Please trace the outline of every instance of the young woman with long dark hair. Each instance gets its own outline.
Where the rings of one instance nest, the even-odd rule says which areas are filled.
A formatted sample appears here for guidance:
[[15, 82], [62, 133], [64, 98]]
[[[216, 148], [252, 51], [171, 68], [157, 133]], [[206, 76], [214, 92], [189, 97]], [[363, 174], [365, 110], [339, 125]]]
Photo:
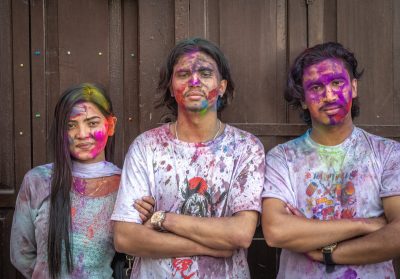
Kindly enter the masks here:
[[109, 161], [112, 154], [112, 138], [116, 123], [110, 99], [102, 88], [93, 84], [84, 83], [66, 90], [60, 98], [55, 109], [50, 141], [53, 152], [53, 163], [36, 167], [29, 171], [24, 178], [17, 198], [11, 234], [11, 261], [22, 274], [28, 278], [112, 278], [111, 262], [115, 253], [112, 234], [113, 230], [110, 218], [113, 208], [120, 180], [120, 169]]

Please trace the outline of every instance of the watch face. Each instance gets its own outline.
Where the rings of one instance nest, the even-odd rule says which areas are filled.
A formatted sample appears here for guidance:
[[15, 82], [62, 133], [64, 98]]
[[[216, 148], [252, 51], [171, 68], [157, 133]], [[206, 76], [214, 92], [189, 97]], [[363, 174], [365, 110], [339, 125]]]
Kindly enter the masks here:
[[338, 243], [335, 243], [331, 244], [322, 248], [323, 252], [331, 252], [336, 248], [337, 244]]

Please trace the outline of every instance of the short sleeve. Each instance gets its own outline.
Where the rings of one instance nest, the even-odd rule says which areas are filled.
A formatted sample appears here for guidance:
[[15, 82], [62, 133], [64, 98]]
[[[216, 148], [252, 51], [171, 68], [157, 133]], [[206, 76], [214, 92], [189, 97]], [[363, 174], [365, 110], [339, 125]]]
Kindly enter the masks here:
[[254, 136], [251, 136], [253, 141], [249, 144], [247, 144], [242, 153], [240, 160], [238, 161], [237, 170], [231, 187], [230, 200], [229, 202], [232, 213], [236, 213], [240, 211], [251, 210], [261, 212], [261, 193], [264, 182], [265, 163], [264, 158], [265, 154], [263, 146]]
[[10, 255], [12, 264], [27, 278], [31, 278], [37, 258], [37, 246], [35, 236], [35, 229], [33, 215], [33, 210], [31, 207], [32, 202], [31, 199], [32, 198], [30, 185], [31, 181], [29, 173], [24, 178], [19, 192], [17, 197], [11, 232], [10, 247]]
[[150, 186], [150, 182], [148, 172], [149, 168], [147, 164], [146, 150], [139, 137], [133, 143], [130, 147], [125, 159], [121, 176], [121, 180], [119, 189], [113, 213], [111, 219], [115, 221], [120, 221], [142, 223], [138, 212], [134, 207], [135, 200], [140, 199], [144, 196], [151, 195]]
[[290, 174], [283, 146], [279, 145], [268, 152], [265, 159], [266, 163], [266, 168], [264, 184], [262, 195], [263, 198], [274, 198], [279, 199], [286, 203], [289, 203], [297, 207], [296, 195], [292, 185], [290, 181]]
[[381, 184], [380, 197], [386, 197], [400, 195], [400, 145], [398, 142], [390, 141], [391, 145], [391, 148], [387, 148], [387, 154], [386, 159], [383, 165], [383, 168], [381, 180]]

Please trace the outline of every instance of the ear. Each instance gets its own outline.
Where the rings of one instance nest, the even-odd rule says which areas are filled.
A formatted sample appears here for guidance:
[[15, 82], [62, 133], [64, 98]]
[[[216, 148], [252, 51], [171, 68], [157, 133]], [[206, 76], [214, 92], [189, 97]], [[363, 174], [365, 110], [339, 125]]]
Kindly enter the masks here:
[[225, 93], [227, 86], [228, 83], [227, 80], [224, 79], [220, 81], [219, 88], [218, 87], [219, 97], [221, 97], [222, 98]]
[[117, 122], [117, 118], [114, 116], [112, 117], [107, 118], [108, 124], [108, 133], [107, 131], [108, 136], [113, 136], [115, 132], [115, 127]]
[[302, 109], [304, 110], [308, 109], [308, 108], [306, 104], [307, 103], [305, 103], [302, 101], [300, 101]]
[[353, 78], [351, 82], [352, 90], [352, 97], [353, 99], [357, 97], [358, 95], [357, 89], [358, 87], [358, 81], [357, 79]]

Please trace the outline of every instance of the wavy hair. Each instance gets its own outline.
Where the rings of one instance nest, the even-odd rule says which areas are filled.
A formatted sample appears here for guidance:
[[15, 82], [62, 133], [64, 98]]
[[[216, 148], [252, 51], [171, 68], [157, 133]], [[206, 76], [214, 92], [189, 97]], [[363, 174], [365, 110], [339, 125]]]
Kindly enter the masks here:
[[177, 114], [177, 103], [170, 91], [170, 86], [172, 81], [173, 69], [179, 59], [183, 55], [197, 51], [205, 53], [213, 59], [216, 63], [222, 80], [227, 80], [227, 87], [223, 97], [218, 97], [218, 106], [217, 108], [220, 113], [230, 102], [233, 98], [234, 90], [234, 83], [232, 79], [228, 62], [221, 50], [213, 43], [207, 40], [200, 38], [189, 38], [178, 43], [171, 51], [163, 67], [161, 68], [159, 81], [157, 90], [161, 93], [161, 97], [156, 101], [156, 108], [163, 106], [165, 106], [170, 109], [175, 117]]

